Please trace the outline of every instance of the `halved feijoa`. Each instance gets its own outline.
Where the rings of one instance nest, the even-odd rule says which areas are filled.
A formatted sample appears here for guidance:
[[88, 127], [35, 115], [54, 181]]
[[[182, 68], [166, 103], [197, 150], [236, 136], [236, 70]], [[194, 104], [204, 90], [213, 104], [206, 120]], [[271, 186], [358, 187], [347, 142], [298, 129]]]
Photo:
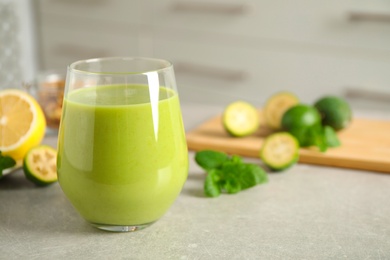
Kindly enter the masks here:
[[281, 121], [284, 113], [290, 108], [295, 105], [299, 103], [298, 97], [292, 93], [284, 91], [275, 94], [270, 97], [266, 102], [264, 109], [264, 113], [267, 125], [276, 130], [281, 129]]
[[297, 162], [299, 158], [299, 142], [294, 136], [287, 132], [280, 132], [269, 135], [264, 142], [260, 151], [260, 157], [266, 166], [267, 165], [271, 170], [280, 171], [288, 168]]
[[42, 186], [48, 185], [57, 181], [56, 160], [57, 155], [57, 151], [53, 148], [49, 146], [45, 145], [40, 145], [29, 150], [24, 158], [23, 163], [23, 167], [26, 178], [28, 179], [37, 185]]
[[257, 110], [254, 106], [247, 102], [243, 101], [237, 101], [230, 104], [226, 107], [224, 111], [222, 121], [223, 119], [223, 125], [226, 131], [232, 136], [241, 137], [249, 135], [253, 133], [258, 129], [260, 121], [259, 114]]

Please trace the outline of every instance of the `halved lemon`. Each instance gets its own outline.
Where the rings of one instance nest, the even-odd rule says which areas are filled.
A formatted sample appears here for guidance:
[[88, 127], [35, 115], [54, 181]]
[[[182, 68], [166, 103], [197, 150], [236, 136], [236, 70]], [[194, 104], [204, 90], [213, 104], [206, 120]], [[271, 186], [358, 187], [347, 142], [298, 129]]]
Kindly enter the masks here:
[[6, 155], [11, 157], [17, 161], [22, 160], [28, 151], [33, 147], [39, 145], [43, 138], [45, 133], [46, 123], [42, 109], [35, 99], [30, 95], [22, 90], [12, 89], [6, 89], [4, 90], [0, 90], [0, 149], [3, 155]]

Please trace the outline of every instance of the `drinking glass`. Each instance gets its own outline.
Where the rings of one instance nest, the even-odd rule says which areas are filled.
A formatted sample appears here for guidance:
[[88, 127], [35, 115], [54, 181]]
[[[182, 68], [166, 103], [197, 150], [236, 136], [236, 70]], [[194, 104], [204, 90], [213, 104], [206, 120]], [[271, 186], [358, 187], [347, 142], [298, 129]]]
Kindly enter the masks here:
[[59, 183], [64, 193], [74, 207], [87, 222], [96, 227], [103, 230], [120, 232], [133, 231], [145, 228], [159, 219], [166, 213], [181, 191], [188, 174], [188, 153], [173, 66], [170, 62], [158, 59], [131, 57], [111, 57], [77, 61], [68, 67], [65, 89], [62, 116], [59, 130], [57, 167]]

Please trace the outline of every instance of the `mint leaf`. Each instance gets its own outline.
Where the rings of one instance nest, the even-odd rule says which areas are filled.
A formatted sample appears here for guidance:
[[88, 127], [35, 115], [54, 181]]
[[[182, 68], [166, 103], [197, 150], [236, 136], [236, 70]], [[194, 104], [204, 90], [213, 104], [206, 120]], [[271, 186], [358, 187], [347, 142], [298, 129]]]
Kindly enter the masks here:
[[326, 151], [328, 147], [326, 141], [323, 127], [320, 125], [314, 125], [316, 126], [312, 126], [308, 131], [308, 138], [309, 138], [311, 143], [309, 144], [312, 145], [317, 146], [320, 150], [322, 152], [326, 152]]
[[258, 165], [254, 164], [245, 163], [241, 157], [237, 155], [230, 157], [224, 153], [210, 150], [199, 151], [195, 156], [195, 159], [198, 164], [208, 172], [204, 183], [204, 192], [207, 197], [217, 197], [223, 192], [230, 194], [238, 193], [240, 191], [254, 186], [258, 184], [264, 183], [268, 180], [266, 172]]
[[325, 126], [324, 129], [324, 133], [327, 145], [330, 147], [337, 147], [341, 145], [341, 143], [336, 133], [336, 132], [333, 128], [329, 126]]
[[235, 155], [229, 160], [224, 162], [221, 167], [221, 186], [223, 190], [230, 194], [239, 192], [241, 189], [240, 175], [244, 172], [245, 168], [245, 164], [243, 163], [241, 158]]
[[322, 125], [320, 124], [316, 124], [306, 127], [297, 127], [293, 128], [288, 131], [291, 134], [295, 137], [296, 137], [299, 142], [300, 147], [303, 147], [314, 146], [318, 147], [321, 152], [326, 152], [328, 145], [326, 136], [325, 131]]
[[307, 134], [310, 145], [312, 145], [317, 146], [320, 150], [322, 152], [326, 152], [329, 146], [330, 147], [336, 147], [341, 145], [341, 144], [335, 131], [332, 127], [329, 126], [315, 125], [308, 130]]
[[206, 170], [206, 171], [209, 170], [220, 167], [225, 161], [229, 160], [229, 156], [226, 154], [221, 152], [209, 150], [204, 150], [196, 153], [195, 158], [195, 160], [199, 166]]
[[250, 171], [252, 176], [253, 176], [254, 181], [256, 184], [260, 184], [268, 182], [268, 176], [264, 170], [264, 169], [259, 166], [255, 164], [247, 164], [247, 168], [249, 172]]
[[223, 187], [225, 191], [229, 194], [233, 194], [237, 193], [242, 190], [240, 181], [236, 178], [229, 178], [225, 180]]
[[237, 178], [239, 183], [240, 183], [241, 190], [244, 190], [250, 188], [259, 184], [264, 183], [268, 180], [267, 176], [265, 172], [260, 166], [253, 164], [242, 164], [239, 170], [238, 174], [236, 174], [236, 178]]
[[206, 177], [204, 184], [204, 192], [206, 196], [211, 197], [217, 197], [220, 195], [221, 191], [221, 189], [218, 182], [219, 182], [219, 175], [218, 170], [214, 169], [213, 169], [209, 171]]
[[2, 175], [4, 169], [10, 168], [16, 165], [16, 161], [12, 158], [8, 156], [3, 156], [0, 150], [0, 178]]
[[236, 155], [232, 155], [231, 159], [229, 160], [236, 164], [242, 164], [243, 162], [242, 158], [240, 156]]

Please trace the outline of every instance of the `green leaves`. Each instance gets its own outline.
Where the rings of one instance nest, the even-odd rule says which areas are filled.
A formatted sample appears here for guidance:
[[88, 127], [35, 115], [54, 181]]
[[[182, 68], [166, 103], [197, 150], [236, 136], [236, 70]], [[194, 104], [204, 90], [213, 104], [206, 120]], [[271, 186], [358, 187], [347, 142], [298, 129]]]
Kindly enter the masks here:
[[221, 165], [227, 160], [228, 160], [228, 155], [224, 153], [220, 152], [205, 150], [201, 152], [196, 153], [195, 160], [197, 162], [199, 166], [206, 170], [210, 170], [216, 168], [217, 168]]
[[195, 161], [208, 173], [205, 179], [204, 186], [204, 192], [207, 197], [217, 197], [223, 192], [230, 194], [234, 194], [246, 189], [250, 188], [258, 184], [264, 183], [268, 181], [267, 175], [263, 169], [256, 164], [244, 163], [241, 157], [234, 155], [230, 157], [224, 153], [210, 150], [206, 150], [195, 153]]
[[335, 129], [330, 126], [325, 126], [324, 129], [324, 134], [326, 141], [328, 147], [337, 147], [341, 145], [341, 143], [337, 135]]
[[2, 177], [2, 173], [4, 169], [10, 168], [16, 165], [16, 161], [12, 158], [8, 156], [3, 156], [0, 150], [0, 178]]
[[308, 145], [306, 146], [317, 146], [321, 152], [326, 152], [329, 147], [336, 147], [341, 145], [341, 144], [337, 135], [335, 131], [332, 127], [328, 126], [316, 125], [318, 126], [313, 127], [309, 129], [307, 137], [308, 141]]
[[329, 147], [336, 147], [341, 145], [338, 137], [335, 131], [332, 127], [328, 126], [324, 126], [319, 123], [314, 125], [303, 127], [295, 127], [288, 130], [288, 132], [295, 136], [299, 142], [301, 147], [316, 146], [322, 152], [326, 152]]
[[204, 192], [206, 196], [211, 197], [216, 197], [220, 195], [221, 191], [221, 190], [218, 183], [219, 179], [218, 175], [218, 170], [214, 169], [213, 169], [209, 171], [205, 179], [204, 186]]

